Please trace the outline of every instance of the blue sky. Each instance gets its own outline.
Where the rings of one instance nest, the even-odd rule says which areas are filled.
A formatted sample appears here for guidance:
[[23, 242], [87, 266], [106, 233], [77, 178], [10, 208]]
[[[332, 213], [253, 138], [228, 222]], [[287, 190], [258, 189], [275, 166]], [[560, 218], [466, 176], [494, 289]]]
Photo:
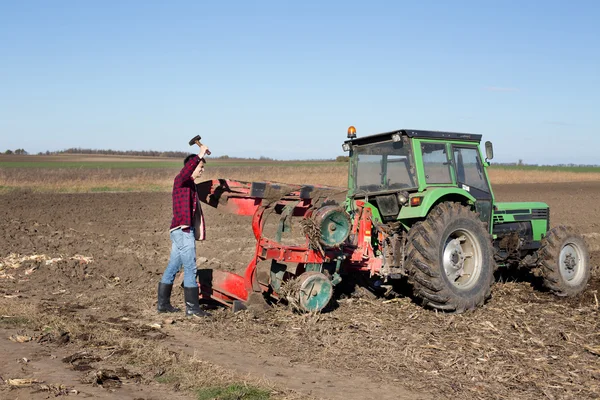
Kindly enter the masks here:
[[359, 136], [402, 128], [427, 129], [478, 133], [494, 143], [496, 162], [523, 161], [527, 163], [600, 163], [600, 1], [576, 1], [293, 1], [17, 1], [0, 0], [0, 150], [23, 148], [31, 153], [72, 147], [190, 151], [188, 140], [199, 133], [215, 155], [293, 159], [332, 158], [340, 154], [348, 125], [356, 126]]

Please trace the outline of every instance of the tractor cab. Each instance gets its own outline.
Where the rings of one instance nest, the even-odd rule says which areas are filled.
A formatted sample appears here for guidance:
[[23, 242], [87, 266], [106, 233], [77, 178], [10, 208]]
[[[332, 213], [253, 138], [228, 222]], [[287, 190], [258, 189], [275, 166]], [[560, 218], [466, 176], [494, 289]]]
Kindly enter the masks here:
[[[404, 129], [357, 138], [355, 129], [351, 127], [348, 134], [348, 140], [344, 142], [343, 149], [350, 152], [350, 161], [348, 178], [349, 198], [356, 199], [368, 198], [377, 208], [383, 222], [406, 219], [406, 223], [410, 224], [410, 219], [425, 217], [428, 209], [441, 199], [474, 204], [483, 221], [489, 223], [492, 215], [493, 194], [486, 171], [488, 164], [482, 157], [479, 148], [481, 135], [461, 133], [415, 130]], [[493, 158], [492, 144], [487, 141], [486, 148], [487, 158]]]

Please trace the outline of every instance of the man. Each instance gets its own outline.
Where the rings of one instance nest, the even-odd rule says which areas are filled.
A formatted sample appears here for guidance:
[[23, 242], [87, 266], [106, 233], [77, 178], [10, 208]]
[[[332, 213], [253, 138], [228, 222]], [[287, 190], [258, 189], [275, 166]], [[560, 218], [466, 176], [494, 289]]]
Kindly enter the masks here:
[[186, 157], [183, 168], [175, 178], [172, 192], [173, 210], [173, 217], [170, 229], [170, 235], [172, 243], [172, 248], [169, 262], [158, 286], [158, 303], [157, 308], [159, 313], [168, 312], [177, 312], [181, 309], [171, 306], [170, 299], [174, 279], [182, 264], [184, 269], [184, 296], [187, 316], [207, 317], [211, 315], [199, 308], [199, 289], [196, 278], [196, 263], [195, 240], [204, 240], [205, 231], [201, 209], [198, 200], [194, 180], [201, 176], [204, 170], [204, 155], [209, 153], [207, 146], [201, 145], [199, 155], [191, 154]]

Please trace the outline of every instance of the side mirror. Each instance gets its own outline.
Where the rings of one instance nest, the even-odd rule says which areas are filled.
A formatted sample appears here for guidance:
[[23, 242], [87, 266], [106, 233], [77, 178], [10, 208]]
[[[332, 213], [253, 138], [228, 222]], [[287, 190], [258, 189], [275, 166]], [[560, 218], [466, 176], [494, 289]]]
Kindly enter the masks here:
[[485, 143], [486, 159], [490, 159], [489, 160], [493, 159], [493, 146], [491, 142], [490, 141], [486, 141]]

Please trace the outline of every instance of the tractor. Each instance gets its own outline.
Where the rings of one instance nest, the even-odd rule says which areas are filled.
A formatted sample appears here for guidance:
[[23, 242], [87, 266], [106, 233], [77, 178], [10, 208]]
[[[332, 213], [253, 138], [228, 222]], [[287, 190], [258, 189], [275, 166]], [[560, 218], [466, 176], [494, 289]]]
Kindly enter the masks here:
[[[322, 311], [330, 304], [336, 289], [357, 276], [371, 289], [389, 293], [400, 280], [408, 283], [414, 299], [425, 307], [448, 312], [460, 313], [481, 306], [490, 298], [496, 270], [509, 267], [530, 270], [547, 290], [559, 296], [573, 296], [583, 292], [590, 277], [589, 253], [584, 240], [573, 228], [561, 225], [550, 229], [550, 207], [542, 202], [496, 202], [487, 171], [494, 153], [491, 142], [485, 142], [485, 159], [480, 148], [482, 135], [474, 134], [404, 129], [357, 138], [355, 127], [350, 127], [342, 149], [349, 153], [348, 188], [314, 185], [297, 185], [269, 182], [244, 182], [226, 179], [204, 181], [195, 185], [201, 202], [224, 211], [251, 217], [257, 250], [242, 275], [219, 270], [198, 270], [202, 298], [215, 300], [238, 310], [258, 299], [285, 300], [299, 310], [310, 312]], [[294, 219], [301, 230], [301, 243], [289, 244], [281, 238], [291, 230]], [[268, 225], [274, 227], [269, 235], [265, 232]]]

